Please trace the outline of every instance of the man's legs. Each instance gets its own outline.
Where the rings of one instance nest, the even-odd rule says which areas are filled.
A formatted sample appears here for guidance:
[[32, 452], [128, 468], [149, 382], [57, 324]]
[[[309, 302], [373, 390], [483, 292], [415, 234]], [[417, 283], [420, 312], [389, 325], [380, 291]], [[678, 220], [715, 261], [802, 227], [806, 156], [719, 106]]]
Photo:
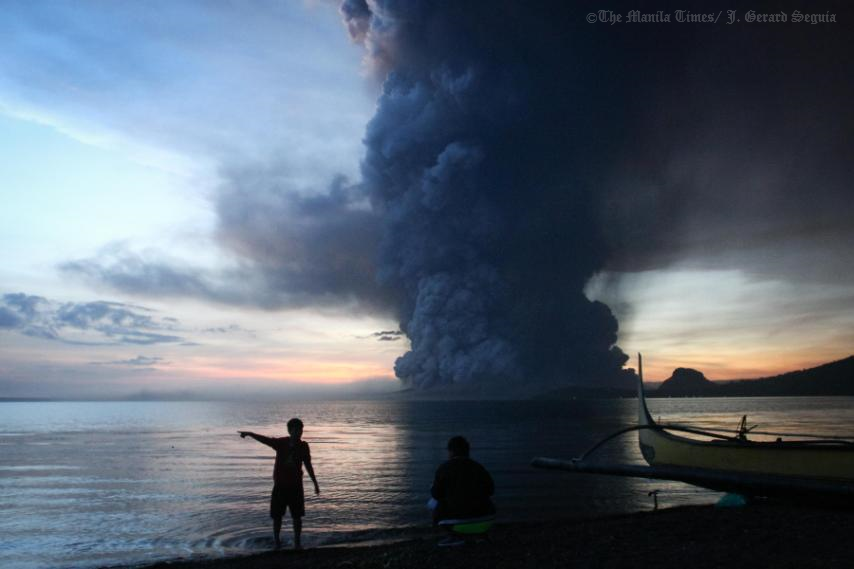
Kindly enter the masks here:
[[302, 521], [302, 517], [297, 515], [293, 515], [292, 519], [294, 534], [294, 549], [301, 549], [301, 541]]
[[281, 543], [280, 538], [280, 534], [282, 523], [282, 519], [287, 507], [281, 488], [277, 485], [274, 485], [271, 495], [270, 508], [270, 515], [273, 520], [274, 544], [277, 549], [280, 547]]
[[282, 523], [282, 517], [278, 516], [273, 518], [274, 543], [276, 548], [279, 548], [281, 544], [280, 538], [280, 534]]

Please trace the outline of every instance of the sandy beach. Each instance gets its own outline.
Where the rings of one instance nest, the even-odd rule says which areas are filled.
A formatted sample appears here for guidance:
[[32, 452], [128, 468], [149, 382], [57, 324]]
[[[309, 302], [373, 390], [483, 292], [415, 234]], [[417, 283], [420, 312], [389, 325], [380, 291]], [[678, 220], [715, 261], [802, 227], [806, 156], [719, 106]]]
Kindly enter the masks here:
[[149, 569], [260, 569], [285, 567], [323, 569], [455, 568], [480, 567], [580, 568], [653, 567], [659, 569], [676, 568], [752, 567], [803, 568], [851, 567], [854, 561], [850, 540], [854, 511], [821, 509], [791, 505], [762, 503], [743, 508], [685, 507], [588, 520], [554, 521], [531, 524], [500, 524], [493, 529], [490, 542], [451, 548], [437, 548], [438, 535], [417, 527], [403, 541], [381, 545], [323, 547], [298, 552], [283, 550], [242, 557], [207, 561], [179, 561], [150, 565]]

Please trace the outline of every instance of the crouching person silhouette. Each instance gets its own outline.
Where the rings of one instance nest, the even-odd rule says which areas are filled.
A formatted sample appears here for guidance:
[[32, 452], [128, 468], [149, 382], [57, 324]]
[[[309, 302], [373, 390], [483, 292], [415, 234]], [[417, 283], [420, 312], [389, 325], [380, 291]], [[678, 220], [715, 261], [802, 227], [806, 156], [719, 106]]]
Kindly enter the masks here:
[[320, 489], [313, 469], [308, 442], [302, 441], [303, 423], [299, 418], [292, 418], [287, 424], [289, 437], [273, 438], [246, 431], [238, 431], [241, 438], [250, 437], [276, 450], [276, 457], [273, 475], [274, 484], [270, 504], [270, 515], [273, 520], [274, 542], [277, 549], [281, 546], [280, 535], [283, 515], [290, 509], [294, 533], [294, 549], [301, 549], [302, 518], [305, 513], [302, 466], [304, 465], [314, 485], [315, 494], [320, 494]]
[[463, 436], [455, 436], [450, 439], [447, 446], [449, 459], [437, 469], [431, 490], [433, 513], [433, 523], [450, 531], [451, 535], [439, 545], [457, 545], [463, 543], [462, 537], [486, 533], [494, 521], [495, 509], [491, 497], [494, 493], [494, 482], [487, 470], [480, 464], [469, 457], [470, 445]]

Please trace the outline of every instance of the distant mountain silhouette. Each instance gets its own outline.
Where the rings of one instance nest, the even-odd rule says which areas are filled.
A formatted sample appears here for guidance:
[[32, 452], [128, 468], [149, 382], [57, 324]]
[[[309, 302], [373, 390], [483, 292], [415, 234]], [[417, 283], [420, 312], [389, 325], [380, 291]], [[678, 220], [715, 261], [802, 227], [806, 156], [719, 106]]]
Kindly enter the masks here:
[[709, 380], [699, 371], [689, 368], [677, 368], [669, 379], [663, 382], [655, 393], [659, 396], [664, 397], [709, 396], [716, 396], [721, 386]]
[[677, 368], [671, 378], [662, 383], [660, 387], [648, 395], [662, 397], [687, 397], [710, 396], [732, 397], [741, 396], [854, 396], [854, 356], [809, 369], [790, 372], [776, 376], [756, 379], [710, 382], [700, 371], [686, 368]]

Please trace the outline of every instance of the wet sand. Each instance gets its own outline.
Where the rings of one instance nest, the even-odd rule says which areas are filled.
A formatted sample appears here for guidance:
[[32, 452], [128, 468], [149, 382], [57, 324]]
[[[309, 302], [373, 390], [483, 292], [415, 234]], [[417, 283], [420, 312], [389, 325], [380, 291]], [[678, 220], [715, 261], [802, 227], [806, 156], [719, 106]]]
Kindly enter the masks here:
[[279, 568], [316, 569], [465, 568], [478, 567], [501, 568], [627, 568], [686, 569], [729, 567], [827, 568], [854, 567], [854, 541], [851, 536], [854, 511], [820, 509], [808, 507], [762, 503], [743, 508], [686, 507], [597, 519], [497, 525], [491, 533], [491, 542], [451, 548], [436, 547], [441, 534], [414, 528], [410, 536], [396, 543], [355, 547], [325, 547], [297, 552], [285, 550], [219, 560], [160, 563], [148, 567], [160, 569], [256, 569]]

